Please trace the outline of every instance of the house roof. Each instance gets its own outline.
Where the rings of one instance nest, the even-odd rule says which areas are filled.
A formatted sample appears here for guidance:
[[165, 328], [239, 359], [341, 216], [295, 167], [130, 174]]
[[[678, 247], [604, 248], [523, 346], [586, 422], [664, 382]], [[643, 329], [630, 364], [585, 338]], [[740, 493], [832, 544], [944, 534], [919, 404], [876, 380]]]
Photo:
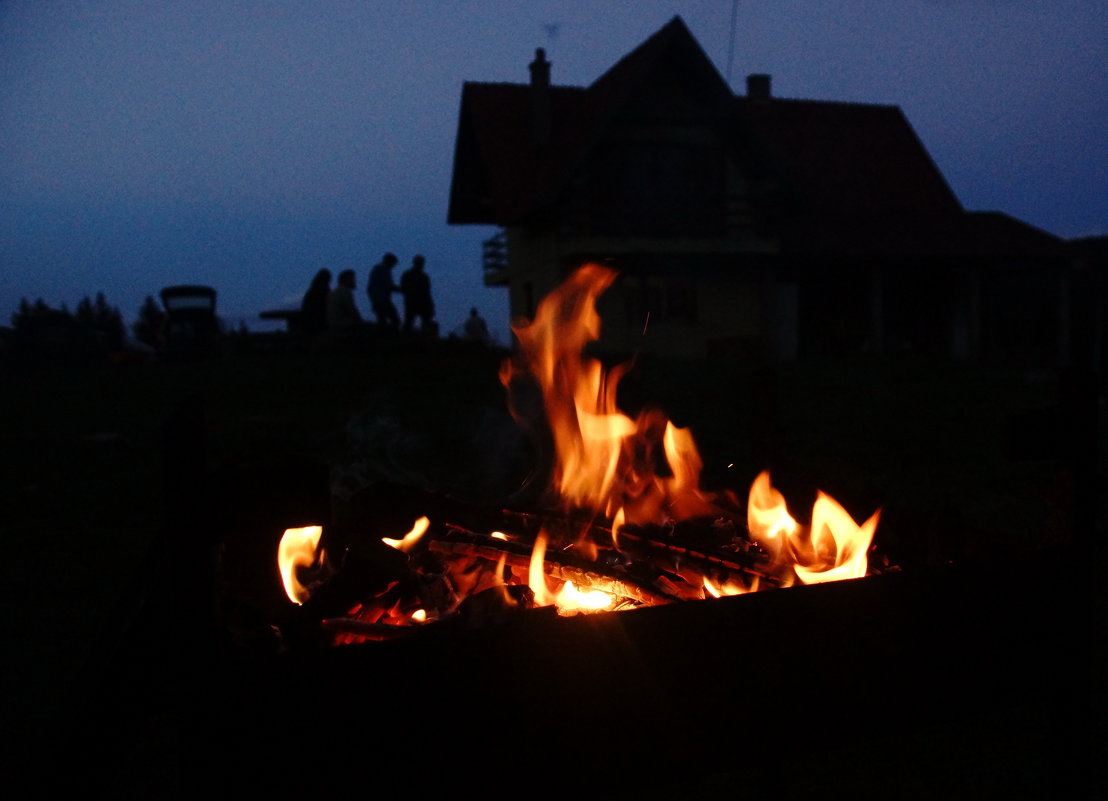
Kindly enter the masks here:
[[581, 151], [591, 127], [586, 117], [583, 89], [572, 87], [551, 87], [550, 94], [552, 127], [550, 144], [543, 148], [535, 143], [532, 130], [531, 91], [529, 85], [466, 82], [463, 87], [448, 216], [450, 224], [488, 224], [507, 225], [533, 211], [561, 176], [566, 175], [575, 155]]
[[876, 214], [847, 226], [835, 215], [820, 216], [814, 215], [792, 218], [782, 226], [783, 251], [796, 256], [820, 256], [832, 253], [843, 256], [930, 260], [937, 258], [967, 257], [1000, 259], [1013, 266], [1021, 262], [1042, 263], [1042, 259], [1057, 259], [1063, 256], [1064, 241], [1057, 237], [1001, 212], [968, 212], [954, 215]]
[[736, 98], [743, 126], [752, 140], [756, 155], [766, 158], [766, 168], [778, 179], [786, 206], [791, 213], [826, 213], [867, 215], [875, 213], [928, 214], [947, 215], [963, 209], [901, 111], [897, 106], [799, 100]]
[[588, 87], [549, 86], [550, 130], [545, 142], [535, 139], [533, 111], [534, 91], [529, 84], [467, 82], [463, 85], [448, 216], [449, 224], [517, 225], [552, 207], [569, 187], [576, 171], [626, 108], [653, 98], [658, 83], [676, 77], [698, 116], [723, 131], [741, 151], [755, 188], [755, 213], [779, 235], [786, 251], [903, 252], [903, 247], [948, 248], [970, 253], [993, 244], [1012, 250], [1016, 242], [1040, 249], [1055, 238], [1004, 215], [967, 215], [898, 106], [734, 95], [680, 18], [676, 17], [620, 60]]
[[649, 92], [659, 73], [678, 72], [701, 106], [721, 112], [734, 97], [680, 17], [676, 17], [610, 68], [588, 87], [549, 86], [551, 130], [547, 143], [537, 143], [533, 126], [534, 89], [528, 84], [465, 82], [463, 87], [448, 216], [451, 224], [473, 223], [507, 225], [524, 218], [554, 201], [613, 118], [640, 92]]

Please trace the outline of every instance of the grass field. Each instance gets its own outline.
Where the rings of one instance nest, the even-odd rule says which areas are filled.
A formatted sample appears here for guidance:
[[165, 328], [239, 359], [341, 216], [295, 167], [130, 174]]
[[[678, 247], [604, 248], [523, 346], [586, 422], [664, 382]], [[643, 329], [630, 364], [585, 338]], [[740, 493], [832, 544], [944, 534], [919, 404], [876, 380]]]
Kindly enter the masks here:
[[[140, 583], [141, 566], [164, 527], [162, 427], [183, 403], [198, 403], [204, 414], [206, 462], [220, 476], [246, 476], [257, 468], [284, 463], [343, 464], [353, 448], [373, 447], [375, 438], [388, 438], [400, 479], [408, 472], [450, 491], [477, 489], [494, 495], [520, 477], [517, 445], [497, 372], [503, 353], [447, 342], [391, 342], [356, 353], [307, 353], [276, 337], [233, 343], [219, 356], [199, 362], [9, 370], [0, 402], [0, 505], [8, 576], [4, 612], [13, 718], [31, 728], [65, 713], [93, 656], [125, 626]], [[1057, 376], [950, 365], [917, 358], [858, 358], [842, 362], [780, 365], [770, 370], [745, 364], [679, 364], [643, 359], [621, 385], [621, 404], [627, 412], [656, 404], [677, 424], [691, 428], [704, 460], [704, 484], [745, 492], [755, 474], [767, 466], [797, 518], [803, 520], [817, 488], [833, 495], [859, 520], [882, 510], [876, 545], [904, 565], [987, 554], [992, 549], [1033, 549], [1068, 536], [1067, 476], [1062, 462], [1027, 446], [1059, 400]], [[1104, 455], [1104, 429], [1091, 419], [1086, 429]]]

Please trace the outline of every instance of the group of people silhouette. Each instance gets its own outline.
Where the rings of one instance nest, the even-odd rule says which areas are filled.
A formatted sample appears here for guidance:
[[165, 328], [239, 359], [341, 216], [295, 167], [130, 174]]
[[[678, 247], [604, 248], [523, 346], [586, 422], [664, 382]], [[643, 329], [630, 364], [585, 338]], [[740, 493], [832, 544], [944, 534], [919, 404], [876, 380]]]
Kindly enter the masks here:
[[[393, 275], [399, 260], [393, 252], [386, 252], [369, 272], [367, 294], [377, 331], [415, 333], [434, 337], [438, 335], [438, 325], [425, 256], [418, 254], [413, 256], [410, 266], [402, 272], [398, 281]], [[351, 268], [339, 272], [332, 288], [332, 272], [325, 267], [316, 273], [302, 299], [299, 328], [308, 338], [315, 339], [325, 334], [337, 341], [357, 339], [371, 327], [359, 310], [355, 297], [357, 286], [356, 272]], [[489, 330], [474, 307], [464, 327], [467, 338], [487, 340]], [[393, 299], [395, 294], [402, 295], [402, 316]]]

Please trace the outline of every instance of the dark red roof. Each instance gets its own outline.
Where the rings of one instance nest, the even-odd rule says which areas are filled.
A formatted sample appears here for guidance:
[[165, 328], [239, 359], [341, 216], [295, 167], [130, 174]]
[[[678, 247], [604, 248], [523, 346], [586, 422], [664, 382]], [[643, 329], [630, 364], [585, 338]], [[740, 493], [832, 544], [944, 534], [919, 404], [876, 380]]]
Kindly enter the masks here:
[[967, 215], [900, 109], [896, 106], [734, 96], [680, 18], [676, 17], [587, 87], [550, 87], [551, 133], [546, 145], [537, 144], [533, 129], [532, 90], [528, 84], [466, 82], [463, 86], [448, 217], [451, 224], [515, 225], [554, 204], [615, 117], [630, 104], [650, 98], [656, 82], [677, 74], [688, 91], [692, 111], [727, 133], [743, 152], [765, 209], [754, 209], [789, 252], [859, 253], [1018, 252], [1055, 247], [1058, 239], [1002, 214]]
[[749, 132], [757, 151], [767, 159], [767, 167], [779, 181], [788, 210], [795, 213], [914, 214], [956, 214], [963, 209], [898, 106], [776, 99], [763, 101], [742, 98], [737, 101], [744, 128]]
[[549, 143], [539, 146], [534, 137], [532, 111], [532, 90], [529, 84], [464, 82], [463, 86], [448, 221], [453, 224], [476, 223], [507, 225], [539, 210], [556, 198], [609, 121], [639, 91], [649, 91], [651, 77], [665, 69], [683, 72], [701, 105], [723, 109], [734, 97], [679, 16], [674, 18], [586, 88], [550, 86], [551, 128]]
[[782, 246], [786, 253], [803, 256], [887, 257], [902, 262], [952, 257], [997, 258], [1012, 264], [1062, 257], [1064, 253], [1064, 240], [1002, 213], [996, 212], [970, 212], [952, 215], [888, 214], [876, 213], [866, 217], [845, 219], [836, 214], [796, 216], [786, 221], [781, 228]]
[[552, 129], [550, 143], [543, 148], [536, 144], [532, 128], [531, 91], [529, 85], [466, 82], [463, 89], [448, 220], [452, 224], [476, 223], [505, 225], [535, 210], [557, 182], [566, 175], [575, 157], [582, 149], [590, 127], [583, 89], [568, 87], [550, 87]]

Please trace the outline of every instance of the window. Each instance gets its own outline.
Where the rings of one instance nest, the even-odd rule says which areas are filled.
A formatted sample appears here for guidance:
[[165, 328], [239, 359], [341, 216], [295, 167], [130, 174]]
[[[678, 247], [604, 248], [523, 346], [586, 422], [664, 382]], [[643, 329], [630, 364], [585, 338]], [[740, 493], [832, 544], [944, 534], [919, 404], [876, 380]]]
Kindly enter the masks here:
[[608, 146], [596, 166], [592, 196], [594, 224], [600, 232], [621, 235], [660, 236], [706, 236], [722, 234], [725, 224], [725, 174], [722, 150], [716, 147], [660, 143], [634, 142]]
[[624, 287], [628, 327], [642, 327], [647, 325], [696, 322], [698, 318], [695, 285], [691, 277], [684, 275], [625, 276]]

